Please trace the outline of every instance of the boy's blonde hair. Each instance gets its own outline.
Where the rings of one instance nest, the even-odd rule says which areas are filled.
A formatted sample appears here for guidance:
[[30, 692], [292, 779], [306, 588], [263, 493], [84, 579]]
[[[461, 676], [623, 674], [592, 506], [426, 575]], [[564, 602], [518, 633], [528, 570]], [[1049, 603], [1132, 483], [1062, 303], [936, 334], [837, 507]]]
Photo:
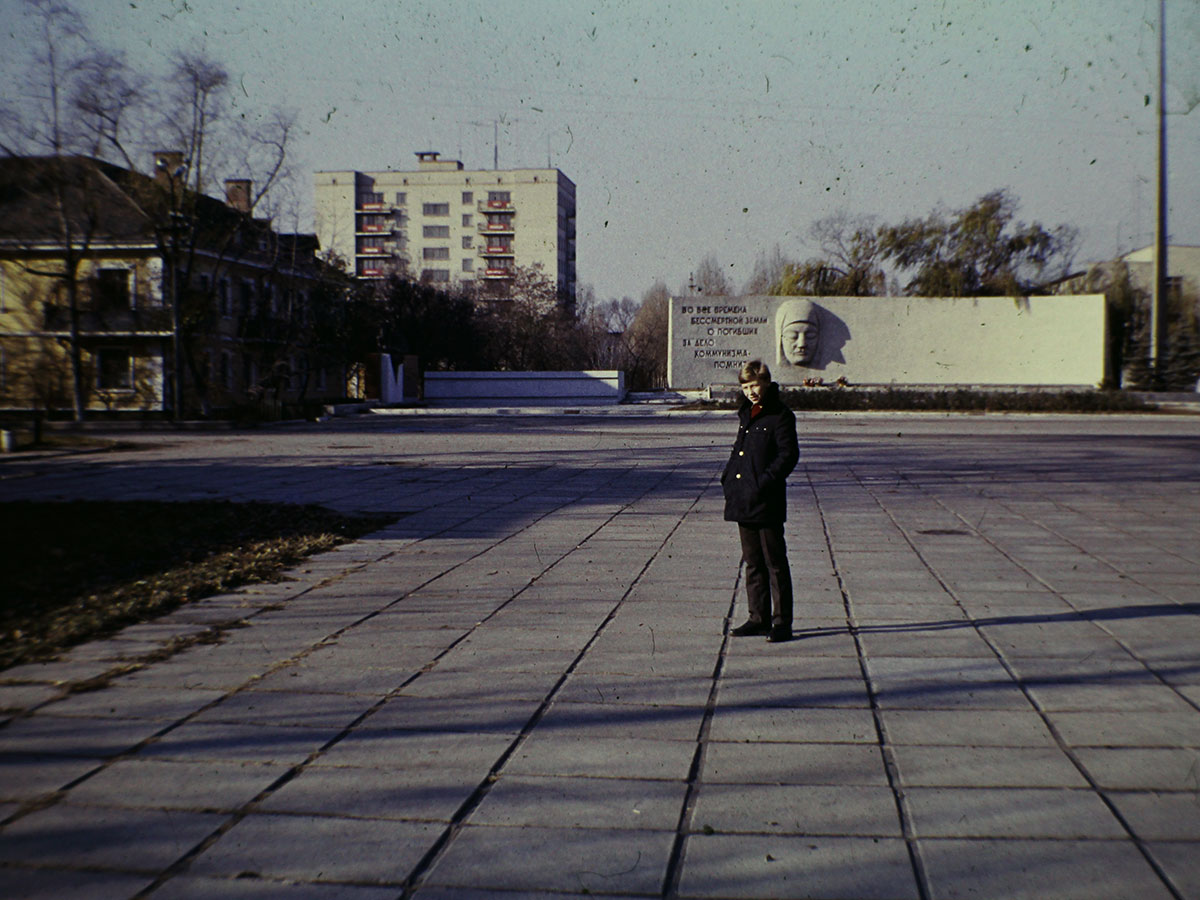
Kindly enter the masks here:
[[749, 362], [742, 367], [739, 377], [739, 383], [744, 384], [755, 382], [769, 383], [771, 380], [771, 374], [767, 365], [760, 360], [755, 359]]

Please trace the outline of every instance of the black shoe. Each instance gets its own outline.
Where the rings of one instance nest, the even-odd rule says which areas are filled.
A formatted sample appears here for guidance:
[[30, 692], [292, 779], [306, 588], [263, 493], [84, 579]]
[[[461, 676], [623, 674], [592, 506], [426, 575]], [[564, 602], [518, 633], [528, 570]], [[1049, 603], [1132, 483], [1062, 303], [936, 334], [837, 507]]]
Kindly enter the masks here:
[[793, 637], [792, 631], [789, 626], [781, 625], [773, 625], [769, 630], [768, 641], [773, 643], [790, 641]]
[[731, 635], [736, 636], [758, 636], [770, 634], [771, 628], [764, 623], [750, 620], [730, 630]]

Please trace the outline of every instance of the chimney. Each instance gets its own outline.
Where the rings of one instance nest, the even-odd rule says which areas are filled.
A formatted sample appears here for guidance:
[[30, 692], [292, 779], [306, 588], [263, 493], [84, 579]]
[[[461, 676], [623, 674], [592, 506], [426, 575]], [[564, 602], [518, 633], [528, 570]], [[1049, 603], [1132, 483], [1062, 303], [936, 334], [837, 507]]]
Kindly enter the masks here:
[[252, 207], [252, 181], [248, 179], [228, 179], [224, 181], [226, 201], [227, 205], [235, 210], [244, 214], [250, 214]]
[[155, 178], [158, 183], [169, 187], [173, 182], [177, 185], [182, 183], [181, 179], [186, 172], [183, 153], [179, 151], [161, 151], [154, 151], [154, 160]]

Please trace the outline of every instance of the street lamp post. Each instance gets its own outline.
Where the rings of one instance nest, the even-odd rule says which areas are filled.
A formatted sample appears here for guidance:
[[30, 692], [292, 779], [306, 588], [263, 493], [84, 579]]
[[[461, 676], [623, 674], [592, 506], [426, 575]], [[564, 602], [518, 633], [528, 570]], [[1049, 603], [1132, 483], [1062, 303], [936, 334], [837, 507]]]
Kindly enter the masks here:
[[1168, 254], [1167, 149], [1166, 103], [1165, 98], [1166, 75], [1165, 0], [1160, 0], [1159, 37], [1158, 108], [1158, 134], [1156, 220], [1153, 286], [1150, 321], [1150, 338], [1149, 367], [1154, 389], [1162, 389], [1166, 375], [1168, 346]]

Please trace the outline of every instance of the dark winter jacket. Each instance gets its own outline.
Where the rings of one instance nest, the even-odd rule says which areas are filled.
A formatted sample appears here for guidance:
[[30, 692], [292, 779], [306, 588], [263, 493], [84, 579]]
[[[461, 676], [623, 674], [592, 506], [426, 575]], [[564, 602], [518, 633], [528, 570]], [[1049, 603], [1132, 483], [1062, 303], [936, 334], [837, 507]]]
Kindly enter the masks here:
[[724, 520], [749, 525], [780, 525], [786, 520], [785, 480], [798, 463], [799, 454], [794, 413], [780, 401], [778, 385], [772, 382], [764, 393], [761, 402], [761, 412], [751, 421], [752, 404], [745, 398], [738, 411], [739, 429], [730, 457], [721, 478], [725, 499]]

